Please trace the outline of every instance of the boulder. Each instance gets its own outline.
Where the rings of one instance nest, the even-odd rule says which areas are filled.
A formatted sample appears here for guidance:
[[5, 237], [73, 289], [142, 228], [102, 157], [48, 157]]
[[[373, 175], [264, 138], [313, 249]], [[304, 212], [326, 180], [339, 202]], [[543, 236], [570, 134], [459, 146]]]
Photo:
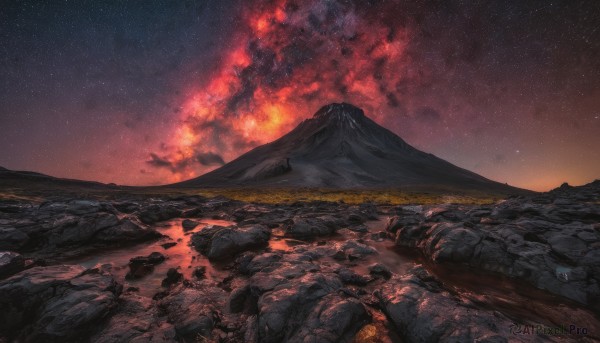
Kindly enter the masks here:
[[29, 238], [27, 234], [18, 229], [11, 227], [6, 228], [0, 228], [0, 249], [18, 250], [24, 246], [27, 242]]
[[24, 257], [15, 252], [3, 251], [0, 254], [0, 279], [2, 279], [17, 273], [25, 269], [25, 261]]
[[402, 277], [394, 277], [383, 285], [381, 289], [375, 293], [383, 311], [396, 328], [406, 342], [436, 342], [440, 341], [463, 342], [527, 342], [532, 341], [543, 342], [542, 337], [534, 337], [514, 335], [510, 330], [514, 325], [513, 321], [497, 312], [488, 311], [477, 308], [444, 290], [442, 284], [420, 266], [415, 268]]
[[164, 262], [165, 256], [158, 252], [154, 252], [147, 256], [141, 256], [135, 257], [130, 260], [129, 265], [130, 270], [125, 277], [128, 279], [138, 279], [143, 277], [153, 272], [154, 266]]
[[267, 227], [260, 225], [245, 227], [215, 227], [205, 228], [192, 236], [192, 244], [197, 250], [205, 255], [212, 260], [220, 260], [229, 259], [242, 252], [249, 250], [266, 246], [270, 237], [271, 232]]
[[0, 283], [0, 332], [4, 333], [9, 340], [28, 341], [60, 342], [65, 341], [85, 341], [90, 334], [117, 305], [117, 299], [121, 290], [121, 286], [117, 284], [111, 276], [103, 274], [96, 270], [87, 270], [81, 266], [65, 265], [58, 265], [49, 267], [35, 267], [20, 273]]
[[167, 273], [167, 275], [165, 279], [163, 279], [162, 284], [163, 287], [169, 287], [178, 283], [182, 281], [183, 279], [183, 274], [182, 274], [175, 268], [170, 268]]
[[184, 231], [190, 231], [197, 227], [200, 223], [199, 222], [188, 219], [184, 219], [182, 222], [182, 227]]

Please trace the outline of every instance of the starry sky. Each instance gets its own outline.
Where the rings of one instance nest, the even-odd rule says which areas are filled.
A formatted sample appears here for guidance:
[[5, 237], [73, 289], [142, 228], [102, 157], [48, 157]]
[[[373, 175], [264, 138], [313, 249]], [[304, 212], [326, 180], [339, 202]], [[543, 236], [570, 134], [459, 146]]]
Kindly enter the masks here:
[[55, 176], [131, 185], [165, 184], [195, 177], [222, 165], [254, 147], [280, 137], [327, 103], [346, 101], [364, 109], [369, 117], [396, 133], [413, 146], [492, 179], [528, 189], [547, 190], [566, 182], [577, 186], [600, 178], [600, 4], [597, 0], [479, 1], [426, 0], [294, 0], [120, 1], [7, 1], [0, 8], [0, 166], [12, 169], [37, 171]]

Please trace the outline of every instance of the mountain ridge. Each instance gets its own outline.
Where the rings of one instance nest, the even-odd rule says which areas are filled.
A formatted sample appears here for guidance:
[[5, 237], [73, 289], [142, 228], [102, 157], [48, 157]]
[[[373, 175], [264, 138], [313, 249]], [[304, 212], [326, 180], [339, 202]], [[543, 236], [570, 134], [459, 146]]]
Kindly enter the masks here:
[[347, 103], [334, 103], [322, 107], [310, 118], [304, 120], [295, 128], [275, 141], [255, 148], [217, 169], [196, 178], [175, 184], [175, 186], [200, 187], [278, 187], [339, 188], [343, 189], [356, 188], [401, 188], [405, 187], [432, 188], [446, 187], [469, 190], [490, 190], [511, 193], [520, 189], [496, 182], [454, 165], [431, 154], [423, 152], [406, 143], [402, 138], [368, 118], [362, 109]]

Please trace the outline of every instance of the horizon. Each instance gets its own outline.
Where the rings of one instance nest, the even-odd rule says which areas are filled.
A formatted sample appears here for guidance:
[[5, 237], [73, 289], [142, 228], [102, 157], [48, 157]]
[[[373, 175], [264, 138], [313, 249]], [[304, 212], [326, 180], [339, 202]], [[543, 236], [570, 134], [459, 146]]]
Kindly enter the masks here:
[[416, 148], [495, 181], [534, 191], [548, 191], [566, 182], [577, 187], [600, 178], [600, 34], [596, 24], [600, 7], [595, 2], [557, 3], [512, 1], [502, 4], [414, 4], [408, 1], [372, 3], [277, 0], [273, 2], [228, 0], [215, 3], [178, 4], [154, 3], [135, 6], [128, 4], [62, 4], [36, 1], [10, 2], [0, 10], [0, 59], [5, 62], [0, 69], [0, 165], [11, 170], [28, 170], [56, 177], [135, 186], [163, 185], [195, 178], [219, 167], [258, 146], [276, 140], [330, 102], [347, 102], [364, 109], [365, 115]]

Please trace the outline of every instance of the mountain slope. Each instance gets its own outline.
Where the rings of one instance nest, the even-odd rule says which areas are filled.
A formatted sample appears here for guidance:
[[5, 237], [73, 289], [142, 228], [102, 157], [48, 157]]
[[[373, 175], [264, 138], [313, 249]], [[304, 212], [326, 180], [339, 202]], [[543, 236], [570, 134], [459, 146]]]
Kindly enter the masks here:
[[487, 179], [474, 173], [455, 166], [441, 159], [413, 148], [392, 132], [382, 127], [364, 115], [362, 110], [348, 103], [325, 105], [311, 118], [304, 121], [293, 130], [272, 143], [260, 146], [219, 168], [202, 176], [177, 184], [181, 186], [218, 187], [241, 186], [301, 187], [346, 188], [447, 188], [471, 190], [502, 191], [509, 192], [516, 189]]

